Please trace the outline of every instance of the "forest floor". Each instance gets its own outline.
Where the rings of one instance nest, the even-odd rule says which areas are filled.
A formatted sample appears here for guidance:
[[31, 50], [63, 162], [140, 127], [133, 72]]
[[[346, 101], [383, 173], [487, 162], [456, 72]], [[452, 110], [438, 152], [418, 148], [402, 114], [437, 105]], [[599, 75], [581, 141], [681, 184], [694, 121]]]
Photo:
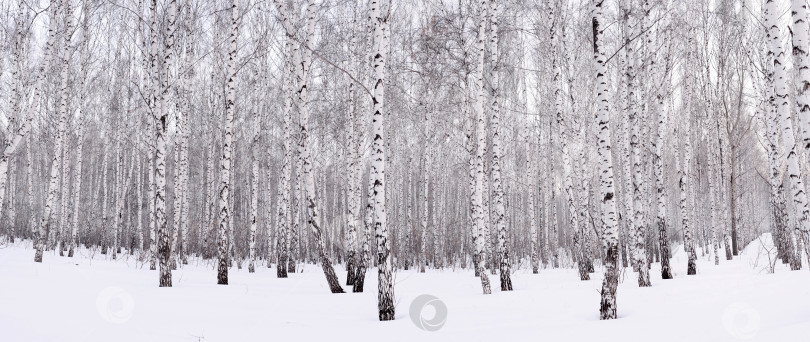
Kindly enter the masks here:
[[[676, 249], [673, 261], [675, 280], [661, 280], [659, 264], [651, 266], [652, 287], [638, 288], [635, 273], [625, 269], [618, 290], [618, 320], [600, 321], [598, 317], [602, 272], [591, 274], [591, 281], [580, 281], [575, 269], [541, 269], [539, 275], [525, 269], [513, 270], [514, 292], [500, 292], [498, 276], [490, 275], [493, 294], [482, 296], [480, 282], [469, 270], [398, 271], [395, 276], [396, 321], [377, 321], [376, 268], [368, 272], [365, 293], [330, 294], [319, 265], [304, 265], [302, 273], [291, 274], [288, 279], [276, 279], [275, 268], [257, 267], [256, 274], [235, 267], [230, 270], [230, 286], [217, 286], [213, 263], [202, 263], [195, 259], [173, 273], [173, 288], [158, 288], [158, 274], [132, 256], [122, 255], [117, 261], [107, 260], [109, 256], [83, 249], [73, 259], [46, 252], [43, 264], [34, 263], [30, 240], [0, 247], [0, 341], [404, 341], [680, 341], [810, 341], [810, 271], [790, 271], [779, 262], [773, 275], [768, 272], [767, 249], [770, 245], [770, 234], [750, 244], [733, 262], [722, 258], [718, 267], [706, 256], [699, 258], [697, 276], [685, 276], [686, 258], [681, 248]], [[444, 305], [447, 309], [445, 324], [435, 331], [422, 330], [408, 314], [414, 299], [423, 294], [437, 296], [439, 307], [426, 306], [421, 316], [429, 321]], [[337, 265], [338, 274], [345, 279], [343, 268]]]

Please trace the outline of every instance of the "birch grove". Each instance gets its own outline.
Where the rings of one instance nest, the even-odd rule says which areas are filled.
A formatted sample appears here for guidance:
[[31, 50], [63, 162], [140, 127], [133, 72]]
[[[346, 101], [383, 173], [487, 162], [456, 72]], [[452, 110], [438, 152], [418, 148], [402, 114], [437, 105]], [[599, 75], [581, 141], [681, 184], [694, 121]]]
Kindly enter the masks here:
[[[599, 319], [622, 317], [621, 281], [653, 288], [672, 279], [710, 272], [738, 259], [745, 248], [770, 232], [779, 262], [795, 271], [810, 266], [810, 207], [806, 189], [810, 148], [810, 33], [805, 1], [590, 0], [512, 1], [486, 0], [430, 1], [215, 0], [61, 0], [39, 1], [0, 0], [4, 17], [0, 48], [0, 230], [3, 244], [29, 244], [37, 264], [62, 255], [133, 261], [158, 278], [158, 287], [171, 287], [185, 268], [205, 265], [216, 272], [216, 284], [229, 285], [244, 263], [251, 278], [267, 271], [291, 283], [316, 268], [325, 275], [322, 291], [364, 293], [366, 282], [377, 289], [377, 318], [382, 322], [403, 316], [398, 287], [411, 274], [429, 279], [437, 272], [469, 272], [466, 282], [487, 296], [524, 289], [524, 277], [542, 277], [557, 269], [579, 282], [601, 281]], [[500, 291], [493, 289], [489, 277], [498, 277]]]

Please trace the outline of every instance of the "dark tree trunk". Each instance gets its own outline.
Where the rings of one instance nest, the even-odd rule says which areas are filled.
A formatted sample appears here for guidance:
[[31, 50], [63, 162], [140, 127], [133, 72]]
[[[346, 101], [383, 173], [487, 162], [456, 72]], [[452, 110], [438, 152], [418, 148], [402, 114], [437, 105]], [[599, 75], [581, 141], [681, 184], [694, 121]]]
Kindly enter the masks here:
[[615, 245], [607, 248], [607, 251], [605, 259], [605, 277], [603, 281], [601, 293], [602, 298], [600, 308], [600, 320], [613, 319], [617, 318], [616, 292], [618, 283], [619, 271], [617, 266], [618, 258], [618, 249]]

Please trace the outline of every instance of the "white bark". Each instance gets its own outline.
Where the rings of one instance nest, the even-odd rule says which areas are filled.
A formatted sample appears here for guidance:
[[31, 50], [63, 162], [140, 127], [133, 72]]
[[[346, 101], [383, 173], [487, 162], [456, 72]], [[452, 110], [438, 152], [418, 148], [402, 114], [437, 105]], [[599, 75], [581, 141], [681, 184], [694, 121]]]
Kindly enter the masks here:
[[233, 0], [231, 11], [231, 28], [228, 43], [229, 51], [226, 74], [226, 89], [223, 150], [220, 165], [219, 217], [218, 243], [218, 267], [217, 284], [228, 285], [228, 263], [230, 243], [229, 234], [231, 223], [230, 217], [232, 214], [229, 202], [230, 198], [231, 171], [233, 136], [233, 127], [235, 112], [235, 87], [238, 27], [238, 0]]
[[498, 11], [497, 0], [491, 0], [489, 5], [490, 29], [490, 61], [492, 65], [490, 78], [491, 94], [491, 124], [493, 128], [492, 143], [492, 163], [493, 201], [495, 218], [493, 223], [498, 235], [497, 246], [498, 252], [497, 260], [500, 267], [500, 282], [502, 291], [511, 291], [512, 287], [509, 254], [508, 232], [505, 220], [505, 212], [504, 193], [501, 176], [501, 162], [502, 156], [500, 100], [499, 84], [498, 27]]
[[[803, 182], [802, 171], [797, 153], [797, 146], [788, 101], [787, 77], [784, 62], [784, 52], [781, 45], [777, 8], [774, 0], [766, 0], [766, 26], [768, 30], [768, 49], [769, 63], [773, 62], [774, 72], [774, 96], [777, 114], [780, 119], [782, 134], [782, 145], [787, 161], [787, 174], [791, 187], [792, 197], [796, 210], [798, 225], [802, 238], [806, 243], [810, 229], [810, 209], [807, 202], [806, 190]], [[806, 252], [810, 259], [810, 244], [805, 243]]]
[[[53, 47], [56, 31], [56, 16], [61, 6], [61, 1], [51, 1], [49, 15], [48, 35], [43, 52], [43, 61], [38, 69], [38, 73], [33, 86], [33, 103], [30, 107], [35, 109], [27, 111], [22, 117], [15, 119], [20, 122], [18, 129], [12, 133], [12, 125], [9, 124], [3, 137], [4, 147], [0, 156], [0, 203], [3, 203], [6, 192], [6, 184], [8, 177], [9, 160], [29, 132], [34, 115], [41, 111], [44, 82], [51, 65], [53, 54]], [[22, 99], [22, 78], [13, 73], [14, 85], [10, 100], [13, 101], [11, 108], [14, 113], [19, 112]], [[24, 48], [24, 42], [22, 28], [22, 18], [19, 19], [15, 40], [14, 71], [18, 70], [20, 62], [21, 52]], [[41, 229], [37, 229], [32, 225], [31, 229], [34, 230], [34, 237], [35, 243], [40, 239], [46, 239]], [[21, 17], [24, 5], [21, 1], [20, 5]]]
[[[290, 245], [289, 240], [291, 233], [292, 225], [292, 221], [290, 197], [292, 190], [291, 177], [290, 177], [292, 165], [292, 121], [293, 73], [290, 58], [287, 58], [285, 62], [285, 79], [283, 116], [284, 122], [283, 133], [284, 155], [282, 164], [278, 195], [279, 195], [277, 213], [278, 217], [276, 233], [278, 246], [277, 277], [282, 278], [287, 278], [287, 265]], [[286, 50], [289, 54], [291, 50], [291, 42], [289, 37], [286, 43]]]
[[791, 0], [792, 23], [792, 47], [793, 63], [794, 69], [798, 71], [797, 75], [796, 94], [795, 98], [798, 110], [798, 120], [801, 133], [802, 144], [806, 152], [810, 152], [810, 26], [808, 25], [807, 6], [805, 0]]
[[[359, 227], [360, 197], [360, 171], [358, 138], [359, 128], [355, 130], [358, 120], [361, 116], [356, 107], [356, 86], [354, 81], [349, 81], [348, 104], [346, 127], [346, 162], [348, 186], [347, 197], [347, 226], [346, 239], [347, 261], [347, 280], [346, 285], [354, 285], [355, 281], [357, 262], [357, 231]], [[357, 26], [357, 9], [359, 2], [354, 6], [354, 17], [352, 23], [352, 36], [350, 42], [353, 51], [350, 52], [349, 71], [350, 75], [357, 75], [358, 65], [356, 51], [358, 47]]]
[[[251, 153], [254, 154], [251, 169], [252, 170], [251, 183], [250, 225], [249, 236], [249, 264], [248, 268], [250, 273], [255, 272], [256, 244], [256, 234], [258, 222], [258, 187], [259, 167], [258, 160], [255, 156], [255, 151]], [[254, 146], [258, 146], [258, 131], [254, 140]], [[256, 120], [256, 124], [258, 127], [258, 120]]]
[[475, 184], [476, 192], [474, 197], [473, 205], [476, 209], [476, 223], [477, 237], [475, 242], [476, 254], [478, 258], [478, 264], [480, 277], [484, 294], [490, 294], [491, 290], [489, 281], [485, 266], [486, 260], [487, 230], [485, 225], [484, 190], [485, 175], [484, 162], [484, 153], [486, 141], [484, 109], [485, 94], [484, 93], [484, 69], [486, 24], [488, 8], [487, 0], [480, 0], [480, 15], [478, 29], [478, 38], [477, 47], [479, 51], [477, 68], [476, 72], [477, 84], [477, 100], [475, 105], [476, 119], [476, 134], [477, 142], [475, 158], [476, 159]]
[[[309, 145], [309, 130], [308, 92], [307, 83], [309, 68], [312, 61], [312, 43], [315, 27], [315, 4], [313, 0], [309, 0], [307, 8], [307, 15], [306, 40], [304, 44], [305, 50], [303, 55], [299, 49], [293, 49], [293, 60], [295, 64], [297, 105], [299, 112], [299, 124], [300, 134], [299, 157], [304, 185], [305, 204], [307, 208], [308, 223], [314, 235], [322, 268], [324, 272], [331, 291], [336, 294], [344, 291], [340, 286], [326, 250], [322, 235], [322, 230], [319, 223], [320, 218], [315, 190], [315, 182], [312, 167], [311, 153]], [[280, 0], [274, 0], [281, 14], [283, 25], [287, 35], [294, 40], [294, 29], [286, 10]]]
[[[155, 212], [156, 228], [159, 237], [158, 248], [160, 271], [160, 287], [172, 287], [170, 264], [171, 255], [170, 238], [166, 215], [166, 146], [168, 118], [168, 96], [170, 88], [169, 72], [174, 45], [174, 35], [176, 26], [177, 0], [170, 0], [168, 11], [168, 22], [166, 26], [166, 34], [162, 67], [160, 73], [162, 83], [157, 91], [156, 141], [155, 168]], [[155, 10], [154, 15], [156, 16], [156, 0], [153, 0], [152, 6]]]
[[617, 318], [616, 291], [618, 284], [618, 243], [617, 210], [615, 200], [615, 192], [611, 151], [611, 131], [609, 119], [607, 71], [605, 63], [606, 59], [603, 46], [604, 28], [602, 8], [603, 0], [593, 0], [593, 18], [592, 16], [594, 58], [596, 66], [597, 108], [598, 137], [597, 152], [599, 159], [600, 191], [602, 215], [602, 237], [606, 255], [605, 260], [605, 277], [602, 284], [600, 315], [600, 319], [604, 320]]
[[[644, 178], [642, 166], [641, 126], [642, 124], [640, 108], [636, 100], [638, 85], [636, 72], [633, 68], [636, 62], [634, 54], [628, 52], [628, 95], [628, 108], [630, 131], [630, 145], [632, 158], [627, 161], [632, 161], [632, 202], [632, 218], [629, 222], [632, 226], [630, 243], [634, 243], [634, 263], [638, 271], [638, 283], [641, 288], [651, 286], [645, 246], [645, 236], [647, 228], [645, 214], [645, 202], [642, 197]], [[633, 44], [631, 43], [626, 45], [630, 51]], [[627, 173], [626, 178], [631, 176]], [[627, 165], [624, 170], [628, 170]]]
[[[40, 234], [39, 243], [36, 243], [35, 262], [42, 262], [42, 256], [44, 245], [44, 235], [50, 233], [51, 216], [55, 206], [57, 189], [59, 181], [59, 174], [63, 158], [62, 158], [67, 117], [67, 97], [68, 57], [70, 42], [70, 34], [65, 34], [63, 57], [63, 69], [60, 86], [62, 97], [60, 105], [60, 111], [56, 143], [52, 159], [47, 197], [40, 225]], [[72, 13], [70, 0], [65, 5], [65, 13], [66, 23], [65, 32], [71, 32]], [[6, 177], [7, 164], [0, 166], [1, 179]], [[51, 24], [55, 26], [55, 18], [57, 11], [52, 12]], [[53, 33], [49, 33], [49, 37], [48, 44], [52, 44], [52, 37]], [[57, 7], [61, 9], [62, 6], [61, 1]], [[50, 27], [48, 31], [54, 31]], [[1, 194], [6, 191], [0, 191]]]
[[114, 213], [112, 229], [112, 237], [113, 241], [112, 246], [112, 259], [116, 259], [119, 252], [119, 237], [121, 230], [121, 210], [123, 209], [124, 193], [124, 176], [125, 172], [124, 167], [124, 155], [121, 146], [122, 133], [119, 127], [116, 136], [116, 151], [117, 159], [114, 177], [115, 178]]
[[374, 222], [377, 245], [378, 285], [378, 312], [380, 321], [393, 320], [395, 315], [391, 247], [387, 222], [386, 202], [385, 147], [385, 136], [383, 127], [384, 114], [383, 116], [385, 87], [384, 82], [390, 37], [388, 15], [381, 12], [385, 9], [390, 8], [390, 4], [384, 8], [381, 0], [371, 0], [371, 14], [374, 25], [374, 38], [375, 44], [373, 69], [374, 73], [374, 83], [372, 93], [373, 112], [372, 119], [372, 164], [371, 173], [374, 177], [373, 193], [374, 197]]

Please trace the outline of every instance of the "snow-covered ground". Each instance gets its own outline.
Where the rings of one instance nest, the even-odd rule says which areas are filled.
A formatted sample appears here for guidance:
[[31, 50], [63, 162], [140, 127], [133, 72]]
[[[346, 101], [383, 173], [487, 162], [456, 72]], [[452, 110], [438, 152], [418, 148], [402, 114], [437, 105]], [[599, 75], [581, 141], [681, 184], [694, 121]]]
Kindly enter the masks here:
[[[810, 341], [810, 271], [789, 271], [779, 263], [774, 274], [767, 273], [767, 255], [757, 240], [732, 262], [722, 260], [719, 266], [701, 256], [697, 276], [685, 276], [686, 260], [682, 249], [677, 250], [672, 261], [676, 274], [673, 280], [661, 281], [657, 263], [652, 269], [653, 287], [639, 289], [633, 272], [624, 273], [618, 291], [619, 320], [598, 320], [599, 292], [602, 276], [598, 271], [590, 281], [580, 281], [575, 269], [543, 270], [537, 276], [525, 269], [513, 271], [514, 292], [500, 292], [497, 277], [492, 275], [493, 295], [482, 296], [479, 280], [469, 271], [399, 271], [396, 275], [397, 320], [379, 323], [376, 313], [376, 269], [368, 273], [365, 293], [330, 294], [319, 266], [309, 265], [287, 279], [276, 279], [275, 269], [259, 268], [254, 274], [232, 268], [229, 286], [217, 286], [213, 265], [192, 262], [173, 273], [174, 288], [157, 288], [158, 274], [134, 258], [125, 256], [116, 261], [107, 260], [100, 254], [82, 250], [76, 258], [61, 257], [47, 251], [42, 264], [34, 263], [30, 240], [0, 248], [0, 341], [366, 341], [370, 340], [395, 341], [692, 341]], [[425, 294], [436, 296], [447, 309], [445, 324], [435, 331], [422, 330], [411, 319], [408, 311], [415, 298]], [[421, 313], [429, 321], [437, 310], [428, 304]], [[762, 239], [765, 245], [771, 245], [767, 233]], [[338, 266], [338, 274], [344, 279], [346, 273]]]

